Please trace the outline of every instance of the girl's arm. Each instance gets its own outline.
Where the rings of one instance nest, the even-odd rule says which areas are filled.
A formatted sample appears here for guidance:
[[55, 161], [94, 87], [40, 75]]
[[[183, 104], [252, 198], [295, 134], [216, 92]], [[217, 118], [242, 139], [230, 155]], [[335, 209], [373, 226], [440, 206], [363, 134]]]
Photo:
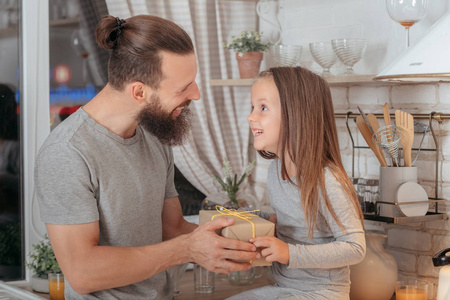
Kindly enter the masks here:
[[288, 268], [336, 268], [356, 264], [363, 260], [365, 253], [365, 237], [364, 233], [349, 233], [351, 234], [341, 236], [334, 241], [330, 243], [311, 245], [295, 245], [289, 244], [289, 263]]

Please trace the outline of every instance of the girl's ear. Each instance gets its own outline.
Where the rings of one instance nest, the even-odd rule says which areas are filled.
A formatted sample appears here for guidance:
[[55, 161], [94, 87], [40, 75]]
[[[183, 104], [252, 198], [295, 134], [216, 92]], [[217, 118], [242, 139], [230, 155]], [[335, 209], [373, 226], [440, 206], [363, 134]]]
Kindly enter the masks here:
[[149, 93], [148, 87], [143, 83], [138, 81], [136, 82], [131, 83], [130, 90], [131, 95], [133, 99], [139, 103], [141, 103], [145, 101], [147, 93]]

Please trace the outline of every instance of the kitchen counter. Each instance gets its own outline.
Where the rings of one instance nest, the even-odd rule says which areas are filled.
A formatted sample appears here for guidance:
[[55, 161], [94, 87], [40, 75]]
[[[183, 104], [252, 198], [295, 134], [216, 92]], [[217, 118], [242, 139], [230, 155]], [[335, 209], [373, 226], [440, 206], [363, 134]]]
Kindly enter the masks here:
[[[180, 292], [178, 296], [174, 297], [174, 300], [190, 300], [194, 299], [205, 300], [222, 300], [245, 291], [248, 290], [264, 286], [274, 284], [267, 278], [267, 267], [263, 274], [260, 278], [257, 278], [253, 284], [248, 286], [234, 286], [229, 283], [227, 279], [222, 280], [220, 277], [216, 278], [215, 287], [215, 292], [210, 294], [202, 294], [194, 292], [194, 285], [193, 272], [192, 270], [188, 270], [184, 273], [180, 283]], [[49, 295], [47, 294], [33, 292], [37, 295], [44, 298], [49, 299]], [[21, 288], [32, 292], [31, 286]], [[395, 295], [390, 299], [391, 300], [395, 300]]]

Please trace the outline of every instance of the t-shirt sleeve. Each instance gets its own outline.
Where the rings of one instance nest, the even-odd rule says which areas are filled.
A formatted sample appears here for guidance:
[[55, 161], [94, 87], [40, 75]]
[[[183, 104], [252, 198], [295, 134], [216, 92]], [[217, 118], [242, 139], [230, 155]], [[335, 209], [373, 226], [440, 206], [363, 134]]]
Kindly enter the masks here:
[[169, 147], [167, 148], [168, 156], [168, 167], [166, 181], [165, 195], [165, 199], [176, 197], [178, 196], [178, 193], [175, 187], [174, 178], [174, 162], [173, 153], [172, 149]]
[[44, 223], [61, 224], [77, 224], [93, 222], [99, 220], [99, 214], [97, 206], [97, 201], [95, 197], [95, 174], [92, 174], [88, 165], [87, 161], [76, 149], [65, 143], [56, 143], [47, 146], [40, 151], [36, 160], [35, 171], [34, 175], [35, 181], [35, 195], [39, 205], [41, 218]]
[[326, 175], [326, 187], [329, 200], [332, 207], [346, 232], [343, 232], [321, 198], [319, 213], [323, 217], [335, 239], [334, 241], [328, 243], [308, 245], [295, 245], [289, 244], [289, 253], [290, 259], [288, 268], [336, 268], [350, 265], [358, 263], [364, 258], [366, 246], [363, 227], [354, 206], [341, 185], [329, 171]]

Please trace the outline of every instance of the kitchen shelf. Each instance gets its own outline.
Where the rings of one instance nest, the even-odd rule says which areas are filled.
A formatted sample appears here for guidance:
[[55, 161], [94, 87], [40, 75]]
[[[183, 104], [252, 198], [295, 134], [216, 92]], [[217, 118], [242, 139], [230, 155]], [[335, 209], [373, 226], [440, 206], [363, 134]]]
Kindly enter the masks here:
[[[368, 75], [362, 75], [340, 76], [324, 76], [330, 86], [343, 86], [366, 85], [375, 85], [379, 86], [384, 85], [397, 85], [401, 83], [396, 82], [392, 82], [374, 81], [373, 78], [377, 75], [373, 74]], [[248, 79], [211, 79], [210, 82], [211, 86], [248, 86], [252, 85], [254, 78]]]
[[[373, 75], [364, 75], [342, 76], [328, 76], [324, 77], [331, 86], [352, 85], [357, 85], [361, 84], [368, 85], [374, 84], [375, 85], [386, 85], [390, 83], [374, 81], [372, 79], [377, 75], [371, 74]], [[210, 82], [211, 86], [248, 86], [252, 85], [254, 78], [248, 79], [211, 79]]]
[[447, 214], [442, 213], [426, 212], [428, 213], [424, 216], [408, 217], [387, 217], [376, 215], [364, 214], [364, 219], [367, 220], [383, 222], [387, 223], [400, 224], [404, 224], [418, 222], [424, 222], [442, 220], [447, 220], [448, 218]]
[[[369, 86], [388, 86], [406, 84], [412, 84], [416, 85], [429, 83], [435, 84], [437, 83], [433, 81], [427, 82], [398, 82], [376, 81], [372, 79], [377, 75], [375, 74], [369, 74], [365, 75], [338, 76], [324, 76], [330, 86], [356, 86], [360, 85]], [[210, 79], [210, 86], [251, 86], [254, 79]]]

